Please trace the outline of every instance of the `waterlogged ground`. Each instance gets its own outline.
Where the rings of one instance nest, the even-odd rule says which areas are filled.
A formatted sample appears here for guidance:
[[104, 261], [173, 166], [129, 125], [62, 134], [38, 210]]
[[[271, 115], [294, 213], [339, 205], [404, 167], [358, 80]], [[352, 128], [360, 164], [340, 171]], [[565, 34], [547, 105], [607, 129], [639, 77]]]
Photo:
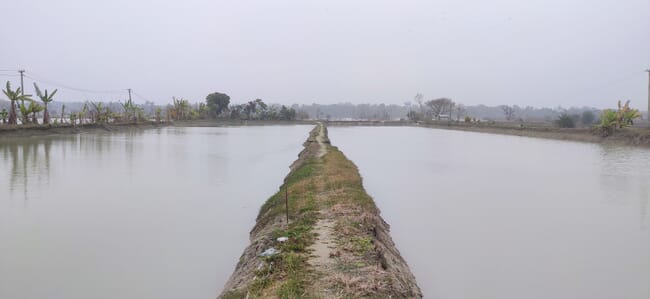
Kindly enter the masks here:
[[381, 210], [385, 220], [391, 224], [393, 239], [411, 267], [426, 298], [454, 299], [459, 298], [531, 298], [650, 299], [650, 231], [648, 218], [650, 194], [650, 150], [635, 148], [420, 128], [329, 127], [329, 138], [359, 167], [366, 188]]
[[248, 243], [248, 235], [260, 206], [281, 184], [312, 126], [268, 126], [262, 127], [204, 128], [167, 128], [111, 134], [89, 134], [21, 139], [0, 137], [0, 298], [17, 299], [66, 298], [215, 298], [233, 269], [242, 250]]

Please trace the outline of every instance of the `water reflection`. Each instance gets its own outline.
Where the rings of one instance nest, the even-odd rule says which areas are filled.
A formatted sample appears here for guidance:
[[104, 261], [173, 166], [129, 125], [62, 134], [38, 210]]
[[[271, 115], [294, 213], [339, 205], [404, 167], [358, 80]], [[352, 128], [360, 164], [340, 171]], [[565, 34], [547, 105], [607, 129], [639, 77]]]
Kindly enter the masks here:
[[[2, 153], [3, 161], [4, 165], [9, 165], [8, 169], [9, 175], [9, 191], [12, 195], [16, 192], [22, 193], [24, 201], [28, 199], [28, 190], [30, 190], [30, 182], [41, 185], [46, 185], [49, 183], [50, 167], [50, 156], [52, 145], [52, 141], [47, 139], [37, 141], [33, 140], [31, 142], [20, 144], [12, 142], [6, 142], [0, 143], [0, 153]], [[32, 176], [31, 174], [38, 174]]]
[[564, 298], [569, 299], [650, 298], [650, 237], [647, 229], [648, 199], [650, 191], [650, 150], [640, 148], [557, 141], [531, 138], [416, 128], [354, 128], [329, 128], [330, 140], [358, 165], [367, 190], [375, 199], [385, 218], [391, 225], [392, 235], [398, 247], [411, 267], [427, 298]]
[[310, 126], [280, 126], [276, 127], [210, 128], [166, 128], [153, 130], [27, 138], [0, 138], [0, 298], [38, 299], [43, 298], [215, 298], [235, 265], [237, 257], [248, 243], [248, 234], [261, 203], [277, 190], [308, 133]]
[[[648, 200], [650, 190], [650, 152], [646, 149], [635, 148], [626, 146], [610, 145], [600, 145], [600, 164], [601, 190], [604, 202], [620, 204], [626, 205], [631, 204], [638, 205], [640, 211], [639, 216], [640, 229], [645, 230], [647, 226]], [[634, 194], [638, 195], [635, 201]]]

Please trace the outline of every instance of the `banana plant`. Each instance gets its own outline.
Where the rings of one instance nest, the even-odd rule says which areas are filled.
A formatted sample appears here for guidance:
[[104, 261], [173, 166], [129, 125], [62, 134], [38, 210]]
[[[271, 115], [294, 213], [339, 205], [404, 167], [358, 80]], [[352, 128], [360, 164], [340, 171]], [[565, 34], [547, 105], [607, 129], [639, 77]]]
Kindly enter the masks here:
[[[81, 111], [78, 112], [77, 115], [78, 116], [80, 125], [83, 125], [86, 118], [86, 115], [89, 110], [88, 103], [86, 102], [82, 108]], [[94, 118], [91, 114], [91, 121], [95, 120], [94, 119]]]
[[633, 125], [634, 121], [634, 119], [641, 118], [641, 116], [640, 112], [636, 109], [631, 109], [629, 106], [630, 101], [629, 100], [623, 105], [621, 105], [621, 101], [618, 101], [618, 105], [619, 111], [618, 109], [619, 128], [622, 128], [628, 126]]
[[90, 102], [93, 107], [94, 111], [92, 112], [94, 116], [94, 118], [97, 123], [101, 123], [106, 122], [108, 117], [108, 113], [105, 110], [102, 102]]
[[2, 123], [5, 124], [7, 123], [7, 118], [8, 114], [7, 110], [3, 108], [1, 112], [0, 110], [0, 118], [2, 119]]
[[37, 96], [39, 97], [44, 104], [43, 113], [43, 124], [49, 124], [50, 122], [50, 117], [48, 109], [48, 103], [52, 102], [53, 100], [54, 95], [57, 93], [58, 89], [56, 89], [50, 94], [48, 94], [48, 90], [46, 88], [44, 93], [42, 93], [40, 89], [36, 83], [34, 82], [33, 84], [35, 88]]
[[60, 123], [63, 124], [65, 123], [65, 117], [64, 119], [65, 113], [65, 108], [66, 108], [65, 104], [63, 104], [61, 110]]
[[[32, 107], [27, 105], [22, 100], [20, 104], [18, 104], [20, 113], [21, 113], [21, 123], [24, 124], [29, 124], [31, 121], [29, 117], [29, 115], [31, 112]], [[32, 101], [29, 101], [29, 103], [32, 103]]]
[[124, 118], [127, 122], [132, 120], [132, 119], [136, 117], [136, 107], [131, 99], [127, 100], [123, 103], [119, 102], [122, 107], [124, 111]]
[[601, 122], [598, 126], [602, 131], [603, 135], [606, 136], [610, 135], [614, 133], [616, 129], [621, 129], [633, 125], [635, 119], [641, 118], [641, 114], [637, 109], [633, 109], [629, 107], [630, 100], [623, 105], [621, 101], [618, 101], [618, 110], [606, 109], [601, 114]]
[[32, 121], [34, 124], [38, 124], [38, 120], [36, 114], [42, 111], [44, 111], [45, 107], [41, 105], [34, 101], [31, 101], [29, 106], [28, 107], [29, 110], [32, 115]]
[[189, 101], [182, 98], [179, 99], [175, 97], [172, 98], [174, 108], [177, 113], [176, 116], [177, 120], [186, 120], [187, 116], [188, 116], [190, 107], [189, 102]]
[[31, 95], [26, 95], [22, 94], [21, 88], [17, 88], [16, 90], [11, 90], [11, 85], [9, 81], [6, 82], [6, 88], [2, 91], [7, 97], [10, 101], [9, 124], [17, 125], [17, 102], [20, 101], [24, 104], [24, 100], [31, 101]]

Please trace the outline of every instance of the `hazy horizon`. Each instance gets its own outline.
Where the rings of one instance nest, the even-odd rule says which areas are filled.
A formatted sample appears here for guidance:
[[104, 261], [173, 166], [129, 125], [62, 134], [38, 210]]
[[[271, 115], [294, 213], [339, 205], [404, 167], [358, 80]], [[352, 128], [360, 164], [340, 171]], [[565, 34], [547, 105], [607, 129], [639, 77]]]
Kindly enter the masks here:
[[[19, 86], [18, 68], [27, 69], [25, 85], [30, 94], [34, 79], [44, 88], [59, 88], [58, 101], [121, 100], [126, 98], [126, 88], [133, 88], [136, 102], [152, 101], [158, 104], [170, 103], [172, 95], [202, 102], [207, 94], [216, 91], [227, 93], [237, 103], [257, 98], [280, 104], [330, 104], [339, 102], [402, 104], [420, 92], [426, 99], [446, 97], [467, 105], [512, 105], [542, 107], [613, 107], [618, 100], [631, 100], [634, 107], [646, 110], [648, 77], [644, 70], [650, 68], [650, 2], [646, 0], [618, 1], [472, 1], [416, 1], [402, 2], [380, 1], [247, 1], [123, 1], [100, 2], [73, 0], [57, 1], [26, 0], [3, 3], [6, 13], [0, 20], [0, 32], [5, 42], [0, 49], [0, 80]], [[66, 87], [90, 91], [75, 91]]]

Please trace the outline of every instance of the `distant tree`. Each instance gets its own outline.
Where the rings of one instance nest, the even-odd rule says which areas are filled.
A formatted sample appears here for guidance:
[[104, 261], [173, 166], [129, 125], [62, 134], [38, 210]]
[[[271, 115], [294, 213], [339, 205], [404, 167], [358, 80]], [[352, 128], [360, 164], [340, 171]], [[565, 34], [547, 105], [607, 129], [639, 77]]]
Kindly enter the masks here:
[[235, 105], [230, 108], [230, 118], [233, 119], [241, 119], [243, 111], [244, 111], [244, 105]]
[[196, 111], [198, 115], [198, 117], [203, 119], [208, 117], [209, 113], [209, 110], [207, 104], [203, 103], [199, 103], [197, 107], [196, 106]]
[[411, 121], [417, 121], [421, 120], [421, 114], [415, 111], [409, 111], [407, 114], [407, 119], [409, 119]]
[[563, 113], [557, 118], [555, 122], [559, 127], [564, 128], [574, 128], [575, 126], [575, 118], [577, 118], [566, 113]]
[[310, 118], [309, 114], [304, 110], [297, 110], [296, 115], [296, 119], [301, 120], [305, 120]]
[[49, 124], [50, 122], [50, 117], [48, 109], [48, 104], [53, 101], [53, 96], [57, 93], [58, 89], [56, 89], [50, 94], [48, 94], [48, 90], [46, 88], [44, 93], [42, 93], [40, 89], [36, 83], [34, 82], [33, 84], [35, 88], [37, 96], [40, 98], [44, 105], [43, 112], [43, 124]]
[[160, 107], [156, 107], [154, 112], [155, 114], [154, 118], [157, 123], [160, 123], [162, 118], [162, 109]]
[[228, 109], [228, 105], [230, 104], [230, 97], [224, 93], [215, 92], [206, 96], [206, 102], [210, 116], [215, 118]]
[[585, 110], [581, 115], [580, 120], [581, 123], [588, 126], [593, 124], [595, 120], [596, 117], [593, 111], [589, 110]]
[[514, 107], [506, 105], [501, 105], [503, 106], [500, 106], [505, 116], [507, 121], [510, 121], [514, 119], [515, 117], [516, 112]]
[[191, 107], [190, 106], [189, 101], [182, 98], [179, 99], [175, 97], [172, 97], [173, 108], [169, 109], [173, 111], [172, 113], [174, 120], [186, 120], [188, 119], [190, 115], [191, 110], [190, 112]]
[[287, 108], [287, 107], [283, 105], [280, 110], [279, 115], [282, 120], [295, 120], [296, 118], [296, 111], [292, 108]]
[[437, 99], [431, 100], [426, 102], [426, 104], [429, 108], [429, 112], [430, 112], [433, 118], [439, 119], [441, 115], [446, 114], [450, 114], [453, 108], [454, 104], [454, 103], [451, 99], [445, 98], [439, 98]]
[[257, 110], [257, 103], [254, 101], [249, 101], [244, 107], [244, 111], [246, 115], [248, 120], [251, 120], [254, 116]]

